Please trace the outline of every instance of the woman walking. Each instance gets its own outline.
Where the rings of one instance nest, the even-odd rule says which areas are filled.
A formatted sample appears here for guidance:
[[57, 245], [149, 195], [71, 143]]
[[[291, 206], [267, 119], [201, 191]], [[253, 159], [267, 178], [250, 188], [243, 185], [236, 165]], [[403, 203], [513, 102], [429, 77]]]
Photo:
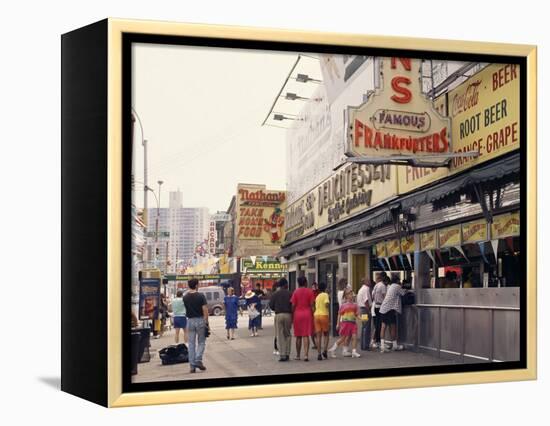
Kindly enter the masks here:
[[304, 348], [304, 361], [308, 361], [309, 351], [309, 337], [312, 333], [313, 325], [313, 321], [312, 308], [315, 300], [314, 298], [313, 291], [307, 287], [307, 279], [303, 276], [298, 278], [298, 287], [292, 295], [291, 300], [293, 312], [293, 321], [294, 335], [296, 339], [296, 360], [300, 360], [302, 341]]
[[[343, 295], [343, 300], [338, 313], [337, 327], [340, 337], [328, 351], [331, 357], [332, 358], [336, 358], [335, 352], [338, 347], [344, 346], [342, 353], [345, 356], [350, 356], [354, 358], [358, 358], [361, 356], [357, 351], [357, 320], [360, 314], [358, 305], [353, 301], [354, 297], [353, 291], [349, 288], [345, 288]], [[351, 340], [353, 351], [350, 354], [348, 347]]]
[[237, 327], [239, 305], [239, 301], [238, 297], [234, 295], [234, 290], [231, 286], [227, 290], [227, 296], [224, 297], [225, 313], [225, 326], [227, 333], [227, 339], [234, 340], [234, 332]]
[[183, 336], [183, 342], [187, 344], [188, 340], [187, 331], [187, 322], [186, 311], [185, 306], [183, 300], [183, 290], [177, 290], [176, 297], [171, 304], [171, 309], [173, 314], [173, 318], [175, 331], [175, 344], [177, 345], [179, 342], [179, 336], [180, 330], [182, 330]]
[[258, 332], [260, 321], [261, 300], [252, 290], [248, 290], [245, 296], [249, 319], [249, 324], [250, 336], [254, 337], [258, 336]]

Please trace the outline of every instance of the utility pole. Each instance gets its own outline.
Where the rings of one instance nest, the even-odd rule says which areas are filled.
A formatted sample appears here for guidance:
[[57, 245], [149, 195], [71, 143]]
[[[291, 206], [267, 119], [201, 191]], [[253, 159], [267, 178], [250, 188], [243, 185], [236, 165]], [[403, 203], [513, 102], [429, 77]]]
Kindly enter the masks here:
[[[143, 218], [145, 226], [146, 242], [147, 240], [147, 233], [149, 228], [148, 223], [148, 193], [149, 189], [148, 184], [148, 178], [147, 155], [147, 140], [144, 138], [142, 143], [144, 150], [144, 196], [143, 203], [144, 201], [143, 213], [144, 211]], [[146, 260], [150, 260], [149, 251], [149, 246], [147, 243], [145, 251]]]
[[[155, 256], [159, 248], [158, 244], [159, 236], [159, 220], [160, 212], [161, 190], [161, 186], [163, 183], [162, 179], [158, 181], [159, 189], [157, 203], [157, 213], [155, 231]], [[158, 257], [157, 260], [158, 262]]]

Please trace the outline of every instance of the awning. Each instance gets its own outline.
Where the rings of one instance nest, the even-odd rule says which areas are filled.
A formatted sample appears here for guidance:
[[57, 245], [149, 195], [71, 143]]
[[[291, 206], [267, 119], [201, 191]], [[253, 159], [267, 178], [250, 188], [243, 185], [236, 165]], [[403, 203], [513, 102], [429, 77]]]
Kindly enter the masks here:
[[478, 183], [494, 181], [507, 177], [513, 178], [520, 173], [520, 154], [517, 152], [509, 156], [479, 167], [473, 170], [468, 170], [461, 174], [436, 183], [429, 187], [401, 197], [364, 214], [353, 218], [343, 223], [326, 230], [318, 231], [315, 235], [285, 246], [278, 254], [279, 257], [287, 257], [292, 254], [303, 252], [309, 249], [318, 247], [335, 240], [343, 240], [348, 237], [368, 230], [377, 228], [392, 221], [392, 216], [390, 210], [395, 209], [407, 210], [409, 208], [431, 203], [462, 190], [467, 187]]
[[379, 209], [373, 212], [371, 211], [365, 215], [353, 218], [346, 222], [330, 229], [320, 231], [315, 235], [295, 243], [292, 243], [288, 246], [283, 248], [278, 254], [279, 257], [286, 257], [291, 254], [301, 252], [313, 248], [318, 247], [335, 240], [343, 240], [348, 237], [355, 234], [379, 227], [386, 223], [391, 222], [391, 215], [387, 207], [383, 209]]
[[520, 154], [517, 152], [507, 157], [499, 160], [493, 163], [485, 165], [473, 170], [466, 171], [460, 175], [452, 177], [444, 181], [438, 183], [428, 188], [406, 195], [391, 203], [392, 206], [400, 206], [402, 210], [406, 210], [412, 207], [428, 204], [452, 194], [472, 185], [501, 179], [507, 176], [519, 175], [520, 171]]

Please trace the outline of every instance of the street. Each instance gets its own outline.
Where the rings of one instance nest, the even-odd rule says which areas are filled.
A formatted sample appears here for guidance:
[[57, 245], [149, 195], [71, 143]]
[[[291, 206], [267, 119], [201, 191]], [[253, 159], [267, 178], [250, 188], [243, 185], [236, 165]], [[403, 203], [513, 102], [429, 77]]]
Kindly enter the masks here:
[[208, 370], [193, 374], [189, 374], [189, 364], [162, 365], [157, 351], [174, 343], [174, 330], [167, 331], [161, 339], [151, 339], [151, 362], [138, 364], [138, 374], [133, 376], [133, 383], [231, 377], [255, 376], [268, 375], [364, 369], [374, 369], [451, 364], [453, 362], [424, 354], [406, 351], [382, 353], [371, 351], [359, 351], [362, 358], [355, 359], [342, 357], [340, 348], [337, 352], [337, 359], [317, 361], [317, 351], [310, 348], [309, 362], [294, 360], [295, 352], [295, 340], [292, 341], [290, 362], [278, 362], [279, 357], [273, 354], [273, 324], [274, 316], [263, 317], [263, 329], [258, 337], [250, 337], [247, 329], [248, 319], [246, 315], [239, 318], [239, 328], [236, 332], [235, 341], [227, 340], [226, 336], [224, 316], [210, 317], [211, 335], [207, 340], [203, 361]]

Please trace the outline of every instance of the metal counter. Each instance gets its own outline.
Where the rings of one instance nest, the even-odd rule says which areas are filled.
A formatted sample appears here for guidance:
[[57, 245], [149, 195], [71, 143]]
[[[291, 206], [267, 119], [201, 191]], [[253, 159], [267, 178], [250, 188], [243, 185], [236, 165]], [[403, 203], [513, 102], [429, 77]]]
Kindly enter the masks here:
[[399, 338], [408, 348], [435, 354], [444, 358], [458, 359], [464, 362], [514, 361], [519, 359], [520, 317], [519, 298], [521, 290], [517, 287], [503, 288], [441, 289], [416, 289], [416, 305], [405, 306], [399, 324]]

